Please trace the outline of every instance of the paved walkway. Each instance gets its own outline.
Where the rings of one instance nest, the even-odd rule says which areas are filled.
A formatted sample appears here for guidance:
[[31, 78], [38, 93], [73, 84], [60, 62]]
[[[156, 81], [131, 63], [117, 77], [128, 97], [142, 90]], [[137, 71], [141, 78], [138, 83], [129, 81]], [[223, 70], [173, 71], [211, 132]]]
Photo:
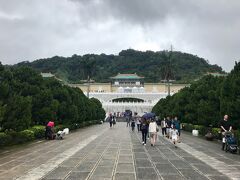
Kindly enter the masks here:
[[129, 128], [125, 127], [126, 123], [117, 123], [116, 127], [109, 129], [108, 124], [98, 125], [83, 129], [69, 135], [63, 140], [45, 141], [29, 145], [20, 149], [0, 154], [0, 179], [17, 179], [21, 180], [26, 179], [43, 179], [47, 180], [52, 179], [66, 179], [70, 180], [81, 179], [104, 180], [112, 179], [121, 180], [131, 180], [138, 179], [142, 180], [167, 179], [171, 180], [182, 179], [214, 179], [222, 180], [227, 179], [240, 179], [240, 156], [224, 152], [220, 150], [220, 145], [214, 142], [209, 142], [203, 139], [191, 136], [190, 134], [184, 133], [182, 137], [182, 143], [178, 143], [178, 148], [175, 148], [166, 138], [159, 136], [156, 147], [151, 147], [149, 143], [145, 146], [140, 144], [141, 134], [136, 132], [131, 132]]

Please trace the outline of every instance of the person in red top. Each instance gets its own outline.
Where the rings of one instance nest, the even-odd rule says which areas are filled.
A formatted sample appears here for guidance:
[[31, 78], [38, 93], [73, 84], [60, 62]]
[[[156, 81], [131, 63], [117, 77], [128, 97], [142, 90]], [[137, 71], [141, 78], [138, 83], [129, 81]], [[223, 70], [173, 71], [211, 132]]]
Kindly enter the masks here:
[[45, 139], [47, 139], [51, 140], [55, 139], [56, 135], [54, 133], [54, 128], [53, 130], [54, 126], [54, 122], [53, 121], [49, 121], [47, 125], [46, 124], [45, 135]]

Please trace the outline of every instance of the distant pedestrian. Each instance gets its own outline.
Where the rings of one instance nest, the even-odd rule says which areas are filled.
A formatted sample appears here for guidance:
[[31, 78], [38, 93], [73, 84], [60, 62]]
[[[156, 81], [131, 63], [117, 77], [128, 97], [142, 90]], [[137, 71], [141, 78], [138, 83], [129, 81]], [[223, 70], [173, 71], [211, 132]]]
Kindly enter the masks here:
[[137, 122], [137, 128], [139, 133], [141, 130], [141, 120], [140, 116], [137, 116], [137, 120], [136, 124]]
[[113, 128], [115, 124], [116, 126], [116, 115], [115, 112], [112, 118], [112, 120]]
[[148, 130], [148, 124], [146, 120], [147, 119], [142, 119], [141, 124], [142, 138], [142, 144], [145, 145], [146, 145], [146, 142]]
[[176, 149], [177, 146], [176, 145], [178, 141], [179, 135], [178, 131], [174, 125], [173, 128], [171, 131], [171, 137], [172, 141], [175, 146]]
[[151, 146], [154, 146], [156, 142], [158, 127], [156, 121], [155, 122], [153, 118], [149, 124], [149, 130], [150, 136], [151, 140], [150, 138]]
[[176, 116], [173, 121], [173, 126], [175, 126], [176, 130], [177, 128], [179, 139], [181, 134], [180, 130], [181, 132], [180, 126], [180, 122]]
[[135, 121], [135, 123], [137, 126], [138, 133], [140, 130], [140, 117], [137, 112], [135, 112], [133, 117]]
[[131, 120], [131, 126], [133, 132], [135, 129], [135, 119], [133, 117]]
[[127, 124], [127, 127], [130, 127], [131, 120], [132, 116], [132, 112], [130, 110], [126, 110], [124, 114]]
[[167, 117], [166, 122], [166, 133], [168, 138], [172, 137], [171, 136], [172, 120], [169, 118], [171, 117]]
[[166, 128], [167, 124], [166, 123], [166, 118], [165, 118], [161, 121], [162, 135], [165, 136], [167, 135]]
[[110, 112], [108, 119], [110, 126], [111, 129], [113, 125], [113, 116]]

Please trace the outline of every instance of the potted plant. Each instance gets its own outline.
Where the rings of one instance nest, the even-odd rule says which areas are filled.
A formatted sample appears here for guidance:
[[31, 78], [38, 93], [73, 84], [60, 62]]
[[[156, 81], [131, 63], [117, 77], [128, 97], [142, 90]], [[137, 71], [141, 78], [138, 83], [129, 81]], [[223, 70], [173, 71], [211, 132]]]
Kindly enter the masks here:
[[205, 136], [206, 140], [212, 141], [214, 138], [214, 136], [212, 132], [212, 125], [209, 125], [207, 134]]

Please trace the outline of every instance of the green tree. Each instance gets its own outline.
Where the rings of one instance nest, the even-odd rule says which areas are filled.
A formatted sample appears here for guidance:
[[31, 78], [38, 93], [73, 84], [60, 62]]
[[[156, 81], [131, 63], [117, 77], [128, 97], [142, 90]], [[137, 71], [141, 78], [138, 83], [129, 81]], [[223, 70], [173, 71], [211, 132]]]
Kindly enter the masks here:
[[6, 111], [4, 115], [4, 118], [2, 122], [2, 126], [3, 130], [10, 130], [21, 131], [30, 127], [32, 123], [31, 120], [31, 97], [27, 97], [15, 96], [9, 100], [9, 102], [6, 107]]

